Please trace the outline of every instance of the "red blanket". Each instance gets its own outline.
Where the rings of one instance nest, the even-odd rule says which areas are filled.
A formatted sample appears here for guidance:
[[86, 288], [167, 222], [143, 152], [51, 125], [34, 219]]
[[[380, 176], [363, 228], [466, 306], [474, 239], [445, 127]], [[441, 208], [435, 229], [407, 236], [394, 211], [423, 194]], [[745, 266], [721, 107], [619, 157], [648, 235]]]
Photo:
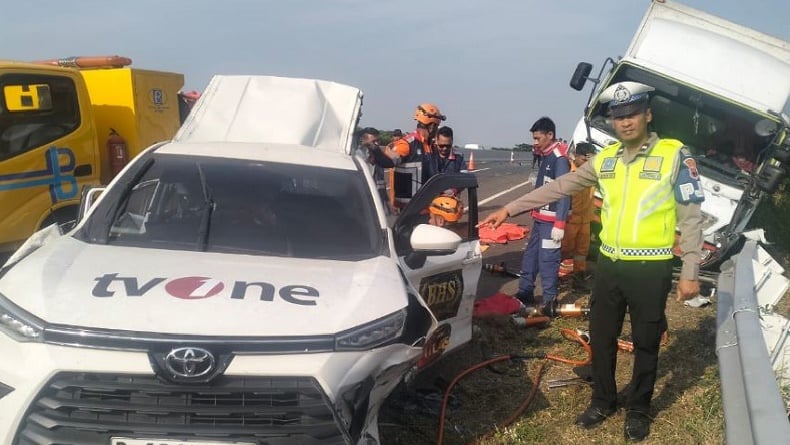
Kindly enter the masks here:
[[500, 292], [488, 297], [474, 302], [473, 317], [482, 317], [492, 315], [508, 315], [518, 312], [521, 306], [521, 302], [519, 300], [512, 296]]
[[492, 244], [504, 244], [509, 241], [523, 239], [529, 231], [527, 228], [513, 223], [503, 223], [496, 229], [492, 229], [487, 226], [479, 227], [479, 236], [481, 243]]

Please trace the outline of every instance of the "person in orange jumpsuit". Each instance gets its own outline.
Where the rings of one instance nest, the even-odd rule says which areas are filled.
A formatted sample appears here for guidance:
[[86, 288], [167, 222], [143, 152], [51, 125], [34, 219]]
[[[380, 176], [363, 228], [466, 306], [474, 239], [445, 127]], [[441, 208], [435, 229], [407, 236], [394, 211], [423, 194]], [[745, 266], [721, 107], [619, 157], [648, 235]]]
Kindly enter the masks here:
[[[574, 289], [583, 290], [588, 278], [586, 260], [589, 253], [591, 236], [590, 229], [590, 223], [592, 219], [594, 210], [594, 197], [595, 187], [590, 186], [572, 196], [571, 211], [565, 227], [566, 232], [562, 242], [561, 251], [562, 262], [560, 270], [562, 275], [562, 271], [570, 269], [572, 273], [572, 281]], [[582, 142], [576, 145], [574, 158], [572, 164], [572, 169], [576, 170], [596, 153], [593, 144]]]

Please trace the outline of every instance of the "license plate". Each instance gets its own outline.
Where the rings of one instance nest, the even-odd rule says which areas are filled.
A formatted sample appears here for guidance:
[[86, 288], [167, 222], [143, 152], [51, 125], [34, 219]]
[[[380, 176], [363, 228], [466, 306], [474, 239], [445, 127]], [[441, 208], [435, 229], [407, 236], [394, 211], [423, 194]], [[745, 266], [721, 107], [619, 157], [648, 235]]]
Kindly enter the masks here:
[[138, 438], [112, 437], [111, 440], [110, 445], [258, 445], [257, 443], [249, 442], [227, 441], [215, 441], [193, 440], [183, 440], [163, 438]]

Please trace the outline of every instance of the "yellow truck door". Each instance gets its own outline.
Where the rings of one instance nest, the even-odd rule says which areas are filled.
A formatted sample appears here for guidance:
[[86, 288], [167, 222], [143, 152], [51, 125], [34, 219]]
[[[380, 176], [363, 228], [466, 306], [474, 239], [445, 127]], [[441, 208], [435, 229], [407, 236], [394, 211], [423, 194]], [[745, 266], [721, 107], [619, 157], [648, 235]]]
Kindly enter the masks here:
[[0, 252], [6, 252], [14, 249], [45, 222], [67, 219], [67, 214], [78, 205], [80, 185], [88, 182], [97, 183], [99, 171], [96, 165], [96, 136], [86, 89], [78, 71], [15, 63], [0, 64]]

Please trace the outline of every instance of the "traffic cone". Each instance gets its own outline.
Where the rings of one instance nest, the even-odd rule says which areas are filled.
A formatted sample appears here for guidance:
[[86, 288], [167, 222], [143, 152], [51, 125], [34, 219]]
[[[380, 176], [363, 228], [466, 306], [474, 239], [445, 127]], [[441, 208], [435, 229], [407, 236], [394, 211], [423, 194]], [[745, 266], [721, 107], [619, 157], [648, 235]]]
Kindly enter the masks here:
[[470, 170], [470, 171], [475, 169], [474, 162], [474, 154], [472, 153], [470, 153], [470, 157], [468, 162], [468, 166], [467, 169]]

